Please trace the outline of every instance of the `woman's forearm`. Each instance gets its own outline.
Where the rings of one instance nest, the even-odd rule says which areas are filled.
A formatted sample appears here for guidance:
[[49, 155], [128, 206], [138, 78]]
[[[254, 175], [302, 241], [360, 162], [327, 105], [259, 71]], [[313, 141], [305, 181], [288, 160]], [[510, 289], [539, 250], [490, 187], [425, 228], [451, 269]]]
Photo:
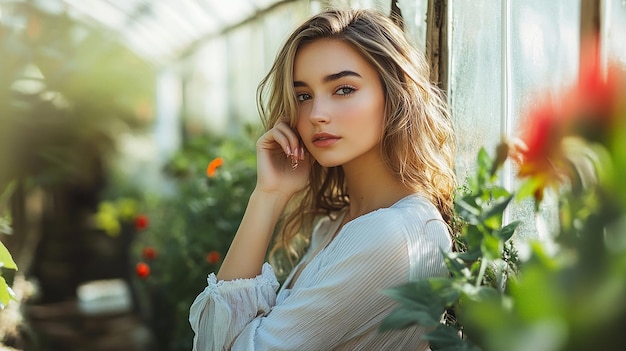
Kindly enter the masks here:
[[260, 192], [255, 190], [250, 197], [247, 207], [239, 227], [217, 275], [217, 280], [230, 280], [255, 277], [260, 274], [275, 227], [282, 212], [289, 198], [280, 194]]

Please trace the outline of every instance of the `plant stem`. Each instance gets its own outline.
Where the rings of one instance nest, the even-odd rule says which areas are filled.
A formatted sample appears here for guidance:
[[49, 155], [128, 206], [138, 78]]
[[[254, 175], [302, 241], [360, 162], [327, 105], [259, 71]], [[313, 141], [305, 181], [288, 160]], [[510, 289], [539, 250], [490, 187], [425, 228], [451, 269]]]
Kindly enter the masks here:
[[486, 270], [487, 264], [486, 260], [483, 258], [481, 261], [480, 270], [479, 268], [479, 273], [475, 282], [475, 286], [479, 288], [481, 284]]

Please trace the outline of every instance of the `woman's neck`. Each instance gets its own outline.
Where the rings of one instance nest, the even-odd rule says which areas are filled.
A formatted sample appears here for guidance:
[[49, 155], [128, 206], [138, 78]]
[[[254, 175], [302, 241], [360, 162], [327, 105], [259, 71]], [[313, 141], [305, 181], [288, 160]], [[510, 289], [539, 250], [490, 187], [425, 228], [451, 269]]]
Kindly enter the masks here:
[[355, 218], [375, 210], [388, 207], [404, 197], [417, 191], [405, 185], [401, 181], [397, 179], [381, 159], [377, 160], [372, 160], [365, 166], [352, 163], [343, 166], [350, 203], [350, 208], [347, 216], [351, 219]]

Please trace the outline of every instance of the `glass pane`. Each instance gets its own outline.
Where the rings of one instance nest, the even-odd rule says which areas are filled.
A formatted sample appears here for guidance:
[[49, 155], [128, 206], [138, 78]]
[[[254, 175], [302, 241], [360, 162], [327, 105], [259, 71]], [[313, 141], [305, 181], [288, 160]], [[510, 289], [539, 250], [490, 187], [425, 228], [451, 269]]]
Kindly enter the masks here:
[[217, 133], [223, 133], [227, 130], [228, 117], [228, 75], [229, 61], [227, 55], [227, 37], [221, 36], [205, 42], [198, 49], [189, 59], [189, 72], [186, 84], [185, 95], [185, 108], [187, 123], [192, 124], [186, 126], [188, 133], [194, 133], [193, 128], [200, 128], [200, 132], [206, 130]]
[[555, 0], [551, 1], [537, 0], [528, 0], [524, 1], [511, 1], [510, 37], [511, 97], [514, 116], [521, 116], [528, 110], [552, 93], [557, 94], [566, 86], [571, 85], [577, 77], [580, 33], [580, 4], [569, 0]]
[[602, 15], [603, 21], [603, 36], [602, 40], [604, 44], [604, 53], [606, 58], [619, 62], [626, 69], [626, 45], [624, 45], [624, 40], [626, 37], [626, 1], [622, 0], [605, 0], [604, 11]]
[[414, 42], [417, 47], [423, 52], [425, 52], [426, 26], [426, 17], [428, 2], [428, 0], [400, 0], [398, 2], [400, 10], [405, 21], [406, 27], [405, 29], [409, 36]]
[[218, 134], [228, 133], [235, 134], [242, 131], [245, 124], [260, 124], [256, 103], [256, 89], [261, 79], [267, 72], [280, 46], [292, 30], [311, 14], [311, 9], [308, 2], [294, 2], [276, 8], [243, 26], [235, 28], [224, 34], [202, 42], [182, 65], [186, 74], [185, 109], [189, 132], [207, 130]]
[[[545, 1], [541, 0], [527, 0], [525, 1], [511, 1], [509, 25], [510, 55], [507, 59], [509, 62], [510, 90], [507, 98], [511, 112], [508, 123], [513, 127], [511, 133], [515, 136], [520, 135], [520, 128], [526, 113], [535, 106], [554, 96], [559, 96], [563, 89], [573, 83], [577, 77], [578, 69], [580, 34], [580, 1], [562, 0]], [[514, 206], [511, 214], [512, 220], [520, 219], [524, 221], [517, 231], [517, 239], [527, 239], [534, 238], [545, 239], [557, 230], [558, 216], [556, 208], [556, 198], [548, 193], [540, 211], [539, 216], [535, 219], [534, 206], [530, 201]], [[513, 181], [513, 173], [508, 175]]]
[[502, 135], [501, 106], [502, 83], [501, 74], [501, 5], [500, 1], [478, 0], [476, 1], [455, 1], [451, 3], [452, 9], [450, 58], [450, 85], [449, 98], [458, 133], [457, 173], [460, 183], [464, 182], [468, 174], [475, 170], [475, 158], [478, 151], [483, 145], [491, 154]]
[[[580, 1], [558, 0], [497, 1], [480, 0], [476, 1], [451, 1], [449, 97], [459, 136], [459, 152], [457, 160], [457, 174], [461, 183], [475, 170], [475, 155], [482, 146], [492, 155], [495, 147], [504, 137], [519, 136], [520, 121], [529, 108], [546, 98], [559, 92], [574, 81], [578, 68]], [[559, 222], [553, 219], [556, 214], [554, 202], [547, 193], [548, 200], [544, 203], [539, 216], [535, 218], [533, 206], [529, 203], [516, 204], [509, 213], [510, 220], [522, 219], [523, 223], [516, 234], [518, 239], [538, 238], [555, 230], [548, 225]], [[507, 165], [503, 178], [504, 186], [511, 187], [516, 170]]]

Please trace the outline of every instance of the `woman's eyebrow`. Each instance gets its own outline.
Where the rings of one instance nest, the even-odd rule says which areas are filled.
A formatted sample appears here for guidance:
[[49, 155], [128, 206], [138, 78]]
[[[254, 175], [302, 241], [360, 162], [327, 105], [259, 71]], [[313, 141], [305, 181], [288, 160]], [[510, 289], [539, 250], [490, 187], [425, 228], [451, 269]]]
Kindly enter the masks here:
[[[361, 78], [363, 77], [359, 74], [353, 71], [347, 70], [345, 70], [340, 72], [328, 75], [323, 78], [323, 82], [326, 83], [334, 81], [347, 76], [351, 76]], [[308, 85], [302, 81], [294, 81], [293, 86], [296, 87], [303, 87]]]
[[337, 80], [344, 77], [348, 76], [352, 76], [360, 78], [363, 78], [359, 74], [353, 71], [347, 70], [345, 70], [340, 72], [326, 76], [323, 80], [326, 83]]

